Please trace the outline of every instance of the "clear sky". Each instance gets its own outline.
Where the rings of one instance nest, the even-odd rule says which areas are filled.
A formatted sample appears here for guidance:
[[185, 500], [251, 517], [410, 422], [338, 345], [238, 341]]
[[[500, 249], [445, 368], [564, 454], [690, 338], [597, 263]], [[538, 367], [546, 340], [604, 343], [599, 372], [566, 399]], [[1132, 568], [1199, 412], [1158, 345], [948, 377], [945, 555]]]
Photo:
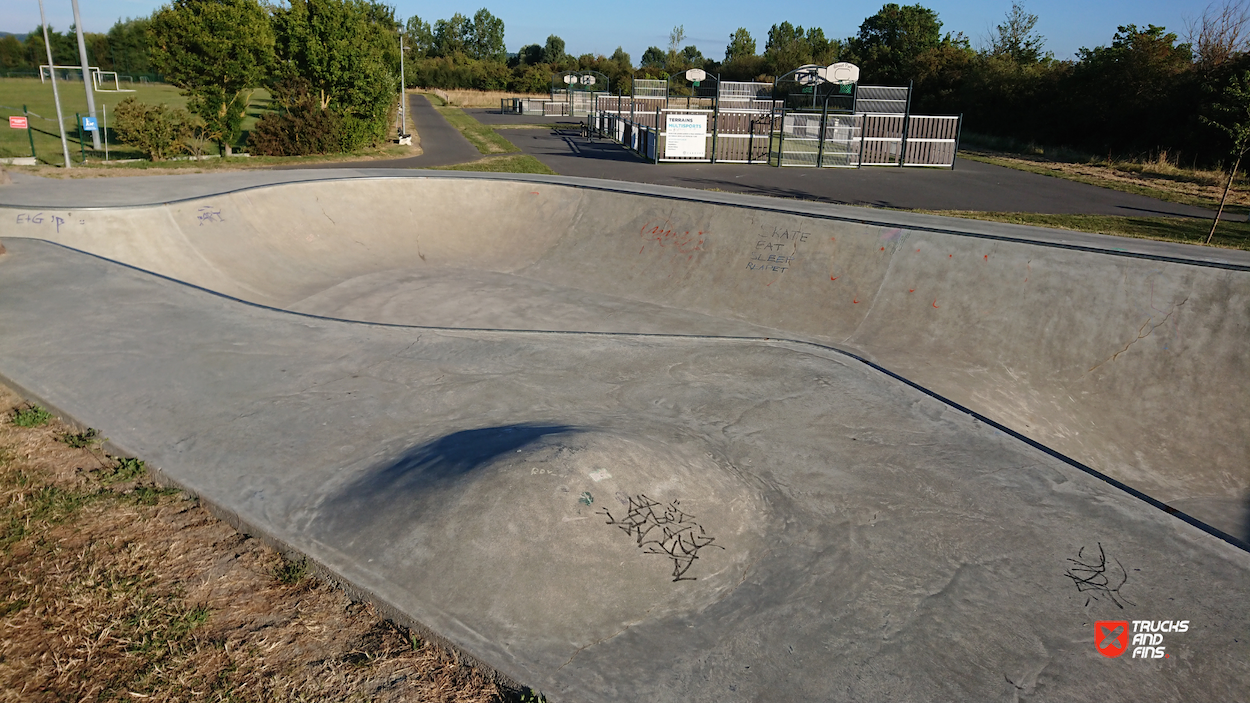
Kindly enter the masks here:
[[[515, 51], [527, 43], [542, 44], [553, 33], [565, 39], [568, 54], [597, 53], [610, 54], [619, 44], [638, 62], [648, 45], [667, 48], [669, 30], [683, 24], [688, 44], [694, 43], [709, 58], [721, 60], [730, 34], [738, 27], [748, 28], [762, 53], [770, 25], [786, 21], [806, 27], [821, 26], [830, 39], [853, 35], [864, 18], [878, 11], [883, 3], [879, 0], [845, 0], [835, 3], [788, 0], [723, 0], [687, 3], [656, 0], [594, 3], [540, 0], [391, 0], [401, 18], [418, 15], [430, 22], [460, 12], [469, 17], [483, 6], [505, 21], [507, 49]], [[1036, 29], [1047, 39], [1047, 48], [1058, 58], [1073, 58], [1078, 48], [1109, 44], [1118, 24], [1162, 25], [1184, 37], [1186, 20], [1200, 15], [1208, 3], [1204, 0], [1032, 0], [1025, 7], [1040, 18]], [[979, 47], [1011, 8], [1011, 0], [920, 0], [921, 4], [937, 11], [946, 31], [961, 31]], [[147, 15], [162, 3], [155, 0], [79, 0], [85, 30], [105, 32], [118, 18]], [[1, 0], [0, 5], [0, 31], [23, 33], [39, 26], [38, 0]], [[44, 0], [50, 26], [63, 30], [72, 24], [71, 0]]]

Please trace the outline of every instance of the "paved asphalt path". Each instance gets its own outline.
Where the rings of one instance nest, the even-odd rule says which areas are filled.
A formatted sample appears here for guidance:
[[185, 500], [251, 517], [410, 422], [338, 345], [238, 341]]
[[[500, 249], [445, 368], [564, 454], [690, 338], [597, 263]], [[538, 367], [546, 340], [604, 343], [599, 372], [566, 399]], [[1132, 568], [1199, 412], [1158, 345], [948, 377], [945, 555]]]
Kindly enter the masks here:
[[[1105, 215], [1211, 217], [1209, 210], [967, 160], [958, 160], [955, 169], [887, 168], [838, 169], [786, 168], [741, 164], [654, 164], [640, 158], [610, 140], [582, 138], [574, 126], [568, 129], [499, 129], [501, 135], [560, 174], [745, 193], [844, 204], [907, 209], [983, 211]], [[483, 121], [486, 116], [475, 112], [474, 116]]]
[[[852, 205], [903, 209], [1139, 216], [1213, 217], [1210, 210], [967, 160], [957, 160], [956, 169], [892, 168], [832, 169], [786, 168], [741, 164], [652, 164], [609, 140], [582, 138], [577, 127], [585, 118], [508, 115], [487, 108], [465, 110], [483, 125], [556, 125], [552, 128], [499, 129], [499, 133], [527, 154], [533, 156], [560, 175], [617, 180]], [[424, 95], [411, 95], [412, 114], [424, 153], [418, 157], [368, 162], [368, 168], [425, 168], [477, 161], [483, 156], [436, 111]], [[346, 164], [339, 162], [310, 168], [341, 168]], [[1244, 220], [1244, 215], [1224, 215], [1228, 219]]]
[[[464, 163], [480, 159], [483, 155], [461, 133], [448, 123], [444, 117], [436, 111], [425, 95], [409, 95], [410, 112], [423, 153], [418, 156], [391, 160], [368, 162], [367, 167], [396, 168], [427, 168]], [[342, 168], [345, 164], [339, 162], [293, 167], [298, 168]]]

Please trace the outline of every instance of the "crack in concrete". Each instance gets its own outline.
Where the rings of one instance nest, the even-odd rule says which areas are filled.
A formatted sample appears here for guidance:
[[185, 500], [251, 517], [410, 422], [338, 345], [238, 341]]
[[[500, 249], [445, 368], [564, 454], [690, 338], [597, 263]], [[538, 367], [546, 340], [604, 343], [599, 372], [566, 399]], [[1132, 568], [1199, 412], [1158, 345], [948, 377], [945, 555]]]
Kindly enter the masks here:
[[1153, 316], [1148, 318], [1139, 329], [1136, 337], [1128, 342], [1122, 349], [1103, 361], [1090, 368], [1084, 375], [1088, 375], [1098, 368], [1117, 359], [1120, 355], [1124, 353], [1138, 341], [1150, 336], [1154, 330], [1164, 325], [1178, 309], [1188, 301], [1187, 297], [1179, 303], [1175, 304], [1161, 320], [1156, 324], [1152, 326]]

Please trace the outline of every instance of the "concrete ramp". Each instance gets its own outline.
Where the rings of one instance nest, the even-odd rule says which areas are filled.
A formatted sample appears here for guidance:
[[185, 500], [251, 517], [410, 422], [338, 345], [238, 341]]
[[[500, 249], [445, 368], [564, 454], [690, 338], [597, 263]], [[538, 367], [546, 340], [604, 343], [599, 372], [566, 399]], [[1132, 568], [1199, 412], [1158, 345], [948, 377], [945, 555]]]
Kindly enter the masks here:
[[[431, 177], [345, 178], [311, 179], [113, 208], [38, 207], [33, 195], [6, 193], [0, 228], [0, 375], [153, 462], [248, 527], [312, 556], [334, 575], [509, 676], [564, 700], [901, 700], [1121, 697], [1232, 699], [1250, 683], [1246, 610], [1250, 498], [1249, 416], [1250, 255], [887, 212], [572, 179]], [[1108, 659], [1095, 649], [1095, 621], [1191, 620], [1159, 660]]]

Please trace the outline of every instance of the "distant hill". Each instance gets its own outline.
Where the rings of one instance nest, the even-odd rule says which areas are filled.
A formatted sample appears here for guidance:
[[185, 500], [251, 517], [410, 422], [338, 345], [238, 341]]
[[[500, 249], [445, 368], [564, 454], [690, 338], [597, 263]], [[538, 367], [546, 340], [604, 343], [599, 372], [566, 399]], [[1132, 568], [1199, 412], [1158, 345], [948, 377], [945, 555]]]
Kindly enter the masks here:
[[18, 34], [7, 32], [0, 31], [0, 38], [8, 36], [12, 36], [16, 38], [19, 42], [24, 42], [28, 34], [26, 33]]

